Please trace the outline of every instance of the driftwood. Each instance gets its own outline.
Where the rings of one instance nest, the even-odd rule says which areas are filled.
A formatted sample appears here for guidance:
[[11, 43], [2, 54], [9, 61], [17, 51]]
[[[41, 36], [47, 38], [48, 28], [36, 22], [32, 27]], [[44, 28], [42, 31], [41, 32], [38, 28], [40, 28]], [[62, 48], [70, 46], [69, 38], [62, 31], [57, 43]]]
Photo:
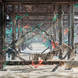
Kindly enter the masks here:
[[70, 69], [73, 68], [78, 67], [78, 61], [66, 61], [65, 63], [64, 61], [65, 67], [66, 69]]
[[[71, 47], [66, 44], [61, 44], [63, 45], [58, 46], [51, 52], [46, 53], [44, 54], [45, 53], [40, 54], [36, 54], [34, 55], [34, 59], [32, 60], [38, 60], [39, 57], [45, 61], [49, 60], [47, 59], [53, 60], [53, 56], [58, 56], [59, 58], [60, 54], [60, 51], [62, 55], [59, 59], [61, 60], [69, 58], [70, 57], [69, 61], [70, 60], [74, 60], [75, 56], [75, 50], [71, 48]], [[69, 56], [69, 54], [70, 54], [70, 55]], [[67, 57], [68, 58], [66, 58], [66, 57]]]
[[[61, 56], [59, 55], [63, 55], [60, 57], [61, 60], [66, 58], [67, 56], [69, 58], [70, 56], [70, 59], [74, 59], [75, 53], [75, 49], [71, 49], [73, 48], [67, 45], [68, 44], [63, 43], [63, 44], [59, 46], [59, 44], [53, 51], [55, 54]], [[69, 54], [70, 54], [70, 55], [69, 56]]]

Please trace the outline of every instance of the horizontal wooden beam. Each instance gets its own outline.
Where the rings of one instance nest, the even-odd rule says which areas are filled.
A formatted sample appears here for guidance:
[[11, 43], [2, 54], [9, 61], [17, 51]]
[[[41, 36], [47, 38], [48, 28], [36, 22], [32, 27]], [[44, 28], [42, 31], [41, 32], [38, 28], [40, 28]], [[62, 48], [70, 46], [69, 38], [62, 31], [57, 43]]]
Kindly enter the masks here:
[[[32, 63], [32, 61], [7, 61], [7, 65], [31, 65]], [[45, 65], [49, 65], [56, 64], [63, 63], [63, 61], [43, 61], [42, 65], [43, 64]], [[39, 61], [34, 61], [34, 64], [38, 64]]]
[[[71, 61], [67, 61], [61, 60], [63, 61], [43, 61], [42, 64], [45, 65], [50, 65], [57, 64], [62, 65], [66, 64], [67, 66], [74, 67], [78, 67], [78, 61], [73, 61], [75, 60]], [[31, 65], [32, 63], [32, 61], [6, 61], [6, 64], [9, 65]], [[34, 64], [38, 64], [40, 62], [38, 61], [34, 61]]]
[[[17, 14], [21, 16], [22, 15], [23, 15], [27, 13], [29, 17], [30, 16], [49, 16], [53, 17], [54, 15], [54, 13], [53, 12], [12, 12], [14, 13], [10, 12], [9, 13], [7, 12], [8, 15], [13, 15], [11, 16], [15, 15], [14, 16]], [[62, 16], [68, 16], [68, 13], [66, 11], [65, 14]], [[78, 15], [78, 12], [74, 12], [74, 15]], [[27, 16], [26, 15], [26, 17], [27, 17]]]
[[6, 2], [23, 2], [36, 3], [48, 3], [59, 2], [57, 3], [62, 2], [78, 2], [78, 0], [3, 0]]
[[54, 3], [59, 4], [72, 4], [76, 2], [78, 2], [78, 0], [4, 0], [4, 2], [8, 3], [6, 4], [11, 4], [15, 5], [20, 3], [27, 4], [47, 4], [45, 3], [49, 4], [53, 4], [51, 3], [56, 4]]

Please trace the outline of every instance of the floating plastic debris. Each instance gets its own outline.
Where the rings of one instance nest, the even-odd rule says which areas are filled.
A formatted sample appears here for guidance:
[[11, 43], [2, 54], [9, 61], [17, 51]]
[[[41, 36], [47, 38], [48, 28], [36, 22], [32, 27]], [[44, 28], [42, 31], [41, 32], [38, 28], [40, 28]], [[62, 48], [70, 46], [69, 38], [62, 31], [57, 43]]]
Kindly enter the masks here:
[[56, 14], [55, 16], [54, 14], [53, 21], [56, 21], [58, 16], [58, 14]]
[[29, 16], [29, 14], [27, 13], [25, 13], [25, 16]]
[[64, 35], [66, 35], [68, 33], [68, 29], [67, 27], [64, 31]]
[[78, 7], [78, 4], [74, 4], [74, 7]]
[[29, 25], [25, 25], [24, 28], [27, 28], [25, 29], [29, 28]]
[[22, 16], [16, 15], [15, 19], [18, 20], [18, 19], [22, 19], [24, 17]]
[[55, 48], [55, 43], [52, 41], [51, 40], [52, 48]]

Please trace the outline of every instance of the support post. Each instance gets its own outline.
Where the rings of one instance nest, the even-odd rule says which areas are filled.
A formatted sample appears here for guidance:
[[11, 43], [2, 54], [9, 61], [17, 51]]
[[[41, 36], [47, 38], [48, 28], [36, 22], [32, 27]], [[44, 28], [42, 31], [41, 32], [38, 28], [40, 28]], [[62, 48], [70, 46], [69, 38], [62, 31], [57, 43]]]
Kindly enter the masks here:
[[[70, 5], [68, 5], [68, 46], [71, 46], [71, 41], [70, 43], [71, 39], [71, 34], [70, 34], [71, 32], [70, 27], [71, 29], [71, 25], [70, 22], [71, 24], [70, 12], [71, 14]], [[68, 50], [68, 59], [70, 59], [70, 54], [71, 56], [70, 50]]]
[[71, 14], [70, 9], [70, 5], [68, 5], [68, 46], [70, 46], [70, 39], [71, 41], [70, 32], [71, 34], [70, 30], [71, 26], [70, 25], [71, 18], [70, 17], [70, 12]]
[[[62, 6], [60, 4], [58, 7], [58, 20], [59, 32], [59, 45], [62, 45], [62, 23], [61, 25], [62, 21], [61, 23], [62, 15]], [[59, 57], [61, 60], [62, 57], [62, 53], [60, 49]]]
[[59, 45], [63, 44], [62, 43], [62, 26], [61, 21], [62, 11], [62, 7], [63, 6], [59, 5], [58, 12], [58, 20], [59, 32]]
[[71, 9], [71, 14], [70, 12], [71, 16], [71, 45], [73, 50], [74, 48], [74, 14], [73, 9], [73, 5], [72, 3], [71, 7], [70, 11]]
[[4, 17], [4, 11], [3, 7], [4, 7], [3, 3], [0, 3], [0, 69], [3, 69], [4, 57], [4, 53], [3, 49], [4, 43], [4, 22], [5, 24]]
[[[53, 27], [54, 39], [56, 42], [56, 21], [53, 21]], [[56, 8], [54, 4], [53, 6], [54, 14], [55, 15]]]
[[[12, 47], [15, 51], [15, 47], [16, 35], [16, 24], [15, 15], [13, 15], [12, 18], [13, 23], [12, 26]], [[12, 57], [12, 59], [15, 59], [16, 53], [15, 52], [11, 53], [13, 54]], [[13, 9], [14, 12], [14, 4], [12, 9]]]

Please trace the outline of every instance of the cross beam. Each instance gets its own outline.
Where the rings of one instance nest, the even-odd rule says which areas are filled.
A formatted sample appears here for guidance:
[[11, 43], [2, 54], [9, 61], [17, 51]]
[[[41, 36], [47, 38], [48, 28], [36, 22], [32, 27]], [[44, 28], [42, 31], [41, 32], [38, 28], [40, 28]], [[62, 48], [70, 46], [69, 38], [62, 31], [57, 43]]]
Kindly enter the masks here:
[[64, 4], [62, 3], [67, 4], [67, 3], [70, 4], [77, 2], [78, 2], [78, 0], [4, 0], [4, 2], [6, 2], [8, 4], [13, 4], [14, 5], [19, 3], [32, 4], [47, 4], [45, 3], [49, 4], [53, 4], [51, 3], [56, 4], [54, 3], [59, 4]]

